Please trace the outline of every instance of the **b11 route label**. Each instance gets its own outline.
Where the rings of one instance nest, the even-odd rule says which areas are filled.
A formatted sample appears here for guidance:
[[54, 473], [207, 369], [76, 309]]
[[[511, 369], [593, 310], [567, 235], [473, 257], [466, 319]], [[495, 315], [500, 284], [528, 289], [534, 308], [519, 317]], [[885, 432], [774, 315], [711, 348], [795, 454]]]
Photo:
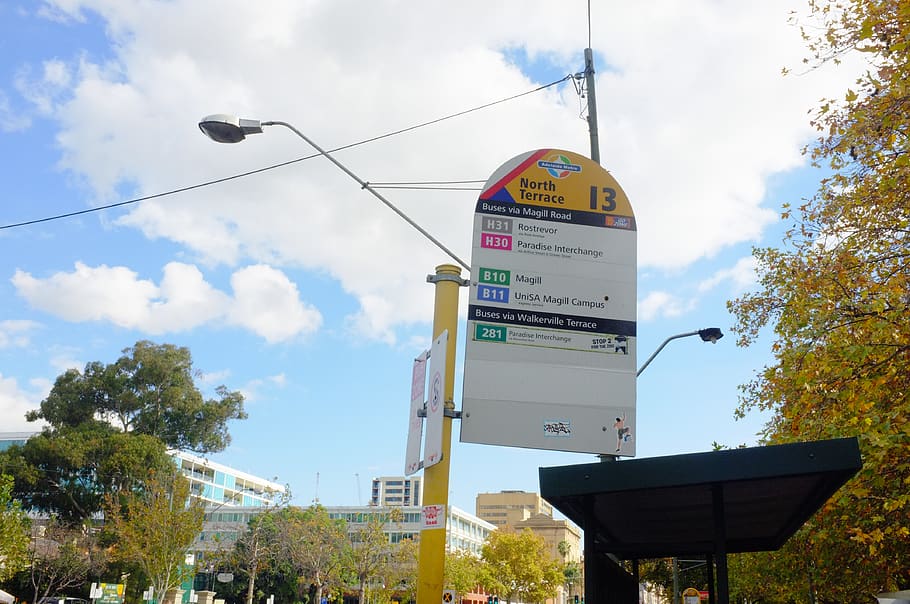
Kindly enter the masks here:
[[544, 149], [517, 156], [499, 168], [485, 185], [475, 207], [463, 404], [462, 441], [599, 453], [619, 451], [622, 455], [634, 455], [634, 442], [636, 302], [636, 225], [631, 206], [620, 186], [602, 167], [582, 156], [566, 151]]

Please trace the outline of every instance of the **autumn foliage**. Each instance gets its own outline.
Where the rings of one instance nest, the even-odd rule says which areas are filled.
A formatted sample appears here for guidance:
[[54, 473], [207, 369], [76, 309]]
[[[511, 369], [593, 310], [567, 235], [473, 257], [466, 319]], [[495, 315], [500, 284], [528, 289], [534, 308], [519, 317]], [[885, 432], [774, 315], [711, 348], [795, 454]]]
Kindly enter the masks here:
[[[820, 136], [805, 152], [829, 174], [812, 197], [796, 207], [785, 206], [782, 218], [792, 224], [780, 248], [755, 250], [760, 284], [758, 290], [730, 303], [741, 345], [750, 345], [767, 327], [774, 331], [773, 363], [742, 389], [740, 414], [757, 409], [774, 412], [765, 434], [768, 442], [777, 443], [847, 436], [858, 436], [865, 467], [779, 553], [742, 558], [735, 563], [744, 589], [755, 598], [762, 589], [769, 601], [872, 602], [874, 593], [910, 587], [910, 305], [910, 3], [896, 0], [810, 1], [812, 20], [800, 20], [811, 56], [809, 66], [839, 61], [849, 55], [865, 58], [868, 69], [841, 98], [824, 100], [812, 117]], [[777, 593], [766, 593], [772, 583]]]

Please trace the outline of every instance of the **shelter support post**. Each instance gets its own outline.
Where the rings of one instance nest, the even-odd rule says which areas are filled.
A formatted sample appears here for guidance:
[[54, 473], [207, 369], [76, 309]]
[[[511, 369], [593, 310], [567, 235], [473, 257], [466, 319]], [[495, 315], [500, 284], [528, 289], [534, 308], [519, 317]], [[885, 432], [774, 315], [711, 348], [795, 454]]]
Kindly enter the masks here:
[[593, 506], [589, 505], [585, 510], [584, 523], [584, 596], [585, 602], [598, 602], [597, 585], [599, 576], [595, 537], [597, 530], [597, 524]]
[[708, 554], [706, 557], [706, 565], [708, 580], [708, 587], [709, 595], [708, 604], [716, 604], [716, 592], [715, 583], [714, 562], [714, 558], [713, 554]]
[[729, 596], [727, 562], [726, 533], [726, 528], [723, 484], [713, 484], [712, 489], [712, 498], [714, 522], [714, 553], [717, 571], [717, 604], [729, 604]]

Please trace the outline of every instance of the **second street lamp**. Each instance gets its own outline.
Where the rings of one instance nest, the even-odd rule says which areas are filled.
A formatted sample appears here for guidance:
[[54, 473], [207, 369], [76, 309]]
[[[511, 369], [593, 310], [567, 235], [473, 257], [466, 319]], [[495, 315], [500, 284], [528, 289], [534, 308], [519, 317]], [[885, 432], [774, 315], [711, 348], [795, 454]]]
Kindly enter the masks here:
[[702, 341], [715, 343], [724, 336], [721, 329], [716, 327], [712, 327], [678, 334], [671, 336], [664, 340], [661, 344], [650, 356], [645, 362], [637, 371], [636, 376], [640, 376], [645, 369], [669, 342], [675, 339], [697, 335], [701, 337]]

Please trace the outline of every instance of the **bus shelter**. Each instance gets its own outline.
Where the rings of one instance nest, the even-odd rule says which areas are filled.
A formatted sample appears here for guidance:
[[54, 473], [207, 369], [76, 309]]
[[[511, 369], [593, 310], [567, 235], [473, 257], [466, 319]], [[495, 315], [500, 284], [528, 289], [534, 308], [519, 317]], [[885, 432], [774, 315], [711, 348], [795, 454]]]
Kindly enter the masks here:
[[[539, 468], [541, 496], [584, 530], [585, 578], [585, 600], [587, 604], [621, 604], [638, 602], [637, 559], [703, 555], [716, 570], [716, 588], [712, 573], [711, 603], [729, 604], [727, 553], [776, 550], [863, 466], [856, 438], [849, 438], [555, 467]], [[630, 576], [615, 561], [632, 559], [634, 572]]]

